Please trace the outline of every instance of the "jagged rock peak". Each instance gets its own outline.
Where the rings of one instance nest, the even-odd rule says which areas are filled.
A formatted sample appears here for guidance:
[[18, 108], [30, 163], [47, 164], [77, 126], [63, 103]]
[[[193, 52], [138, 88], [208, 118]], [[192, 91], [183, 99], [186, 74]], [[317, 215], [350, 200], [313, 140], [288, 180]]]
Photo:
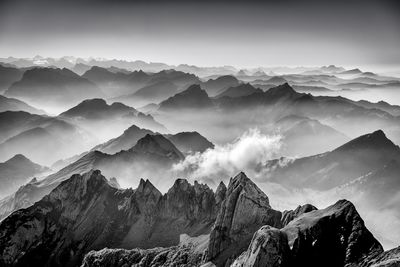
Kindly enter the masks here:
[[177, 194], [185, 192], [187, 194], [189, 194], [193, 192], [195, 195], [199, 195], [204, 193], [205, 192], [213, 193], [212, 192], [212, 191], [209, 187], [209, 186], [205, 184], [201, 184], [196, 181], [195, 180], [193, 185], [189, 183], [189, 181], [185, 179], [179, 178], [180, 179], [176, 179], [173, 185], [168, 191], [167, 195]]
[[136, 192], [138, 192], [142, 193], [146, 195], [151, 194], [155, 194], [160, 196], [161, 198], [162, 194], [148, 179], [144, 180], [145, 179], [140, 179], [139, 185], [137, 189], [136, 188]]
[[261, 201], [263, 205], [270, 207], [269, 204], [269, 200], [268, 198], [262, 190], [258, 188], [258, 187], [252, 180], [248, 178], [244, 172], [240, 172], [233, 178], [231, 178], [228, 187], [227, 195], [231, 194], [233, 191], [238, 190], [245, 190], [249, 195], [250, 196], [256, 198], [260, 201]]
[[222, 203], [226, 196], [227, 188], [223, 182], [221, 181], [216, 190], [214, 195], [215, 195], [216, 204], [219, 205]]
[[242, 252], [246, 249], [255, 231], [264, 225], [269, 225], [279, 228], [281, 227], [281, 213], [270, 208], [268, 197], [242, 172], [230, 180], [225, 199], [223, 201], [213, 228], [210, 235], [210, 239], [208, 251], [208, 260], [212, 261], [219, 266], [223, 266], [230, 263]]
[[223, 195], [225, 197], [227, 189], [227, 188], [224, 182], [222, 181], [221, 181], [216, 189], [215, 194], [218, 195]]
[[72, 175], [70, 179], [65, 180], [48, 195], [43, 198], [49, 197], [47, 198], [52, 199], [56, 198], [62, 199], [74, 199], [78, 200], [87, 194], [88, 191], [95, 192], [105, 185], [109, 186], [106, 178], [102, 175], [100, 170], [91, 170], [83, 175], [77, 174]]

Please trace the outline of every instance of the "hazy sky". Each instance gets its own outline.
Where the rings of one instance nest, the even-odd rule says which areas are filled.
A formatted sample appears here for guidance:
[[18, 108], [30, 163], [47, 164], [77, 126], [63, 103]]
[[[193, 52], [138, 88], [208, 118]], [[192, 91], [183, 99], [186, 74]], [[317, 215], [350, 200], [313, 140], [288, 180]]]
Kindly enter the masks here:
[[83, 57], [97, 57], [164, 62], [171, 64], [184, 63], [202, 65], [232, 65], [242, 67], [289, 65], [319, 65], [334, 64], [348, 66], [380, 66], [391, 67], [400, 65], [400, 1], [375, 0], [319, 1], [308, 0], [304, 1], [190, 1], [112, 1], [98, 0], [42, 1], [0, 0], [0, 57], [14, 56], [19, 57], [31, 57], [37, 55], [57, 57], [68, 55]]

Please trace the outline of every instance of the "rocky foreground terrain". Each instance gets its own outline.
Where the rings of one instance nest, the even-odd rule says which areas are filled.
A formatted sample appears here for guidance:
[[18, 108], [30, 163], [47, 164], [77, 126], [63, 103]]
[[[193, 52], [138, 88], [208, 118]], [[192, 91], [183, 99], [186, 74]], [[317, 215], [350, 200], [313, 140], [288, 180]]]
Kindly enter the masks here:
[[193, 185], [183, 179], [178, 179], [164, 195], [148, 181], [141, 180], [137, 189], [118, 189], [113, 181], [109, 181], [98, 171], [91, 171], [82, 175], [74, 175], [59, 185], [53, 191], [31, 207], [14, 212], [0, 224], [0, 266], [191, 266], [351, 266], [400, 266], [400, 248], [384, 252], [382, 247], [367, 228], [353, 204], [345, 200], [341, 200], [329, 207], [319, 210], [311, 205], [300, 206], [294, 210], [281, 213], [270, 206], [268, 197], [242, 172], [230, 180], [227, 188], [222, 182], [214, 193], [207, 185], [197, 183]]

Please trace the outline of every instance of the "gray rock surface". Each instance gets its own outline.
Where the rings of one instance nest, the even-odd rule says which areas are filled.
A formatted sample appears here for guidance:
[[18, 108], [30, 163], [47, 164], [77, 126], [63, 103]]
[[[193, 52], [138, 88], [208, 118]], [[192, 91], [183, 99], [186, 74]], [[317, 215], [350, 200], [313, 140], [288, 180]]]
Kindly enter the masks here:
[[284, 211], [282, 214], [282, 225], [285, 226], [289, 223], [289, 222], [305, 213], [315, 210], [317, 210], [318, 209], [314, 206], [310, 204], [306, 204], [302, 206], [299, 205], [295, 210]]
[[279, 228], [281, 227], [281, 213], [272, 209], [269, 204], [269, 199], [245, 174], [241, 172], [230, 181], [226, 194], [225, 200], [223, 201], [213, 228], [210, 235], [210, 242], [208, 252], [208, 260], [212, 261], [218, 266], [222, 266], [230, 262], [246, 249], [250, 242], [254, 232], [264, 225], [270, 225]]
[[347, 266], [357, 264], [369, 255], [383, 253], [383, 248], [365, 226], [363, 221], [352, 203], [346, 200], [341, 200], [333, 205], [321, 210], [317, 210], [306, 213], [291, 222], [282, 229], [288, 236], [293, 262], [299, 266], [319, 266], [336, 267]]
[[248, 249], [237, 258], [231, 266], [234, 267], [251, 267], [260, 266], [277, 267], [290, 266], [290, 249], [288, 244], [288, 240], [286, 234], [278, 229], [268, 226], [263, 226], [255, 233]]

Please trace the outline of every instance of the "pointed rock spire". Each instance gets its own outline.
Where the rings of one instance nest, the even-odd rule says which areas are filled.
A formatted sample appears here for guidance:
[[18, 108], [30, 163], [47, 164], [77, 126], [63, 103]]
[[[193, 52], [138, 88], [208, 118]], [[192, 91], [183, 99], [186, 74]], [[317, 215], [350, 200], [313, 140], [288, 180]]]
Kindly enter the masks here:
[[[281, 226], [281, 213], [272, 209], [269, 204], [268, 197], [242, 172], [230, 180], [225, 199], [222, 203], [215, 223], [210, 235], [210, 241], [208, 251], [208, 259], [220, 266], [227, 264], [232, 261], [229, 257], [237, 257], [241, 252], [245, 250], [251, 239], [254, 232], [263, 225], [269, 225], [280, 228]], [[230, 251], [229, 255], [223, 251]]]

